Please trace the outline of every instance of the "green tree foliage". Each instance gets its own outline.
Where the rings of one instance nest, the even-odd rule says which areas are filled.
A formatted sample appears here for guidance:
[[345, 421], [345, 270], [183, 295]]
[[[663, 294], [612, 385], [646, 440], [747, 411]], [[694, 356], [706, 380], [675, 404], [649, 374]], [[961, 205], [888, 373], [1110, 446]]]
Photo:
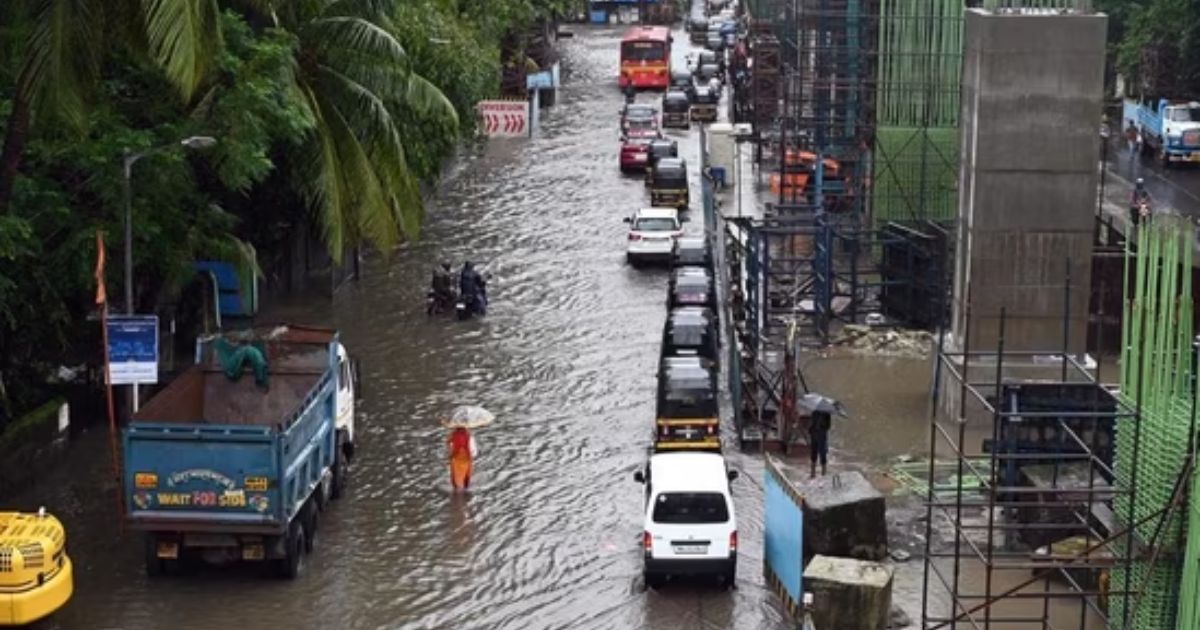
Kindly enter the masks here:
[[1097, 8], [1110, 16], [1110, 46], [1114, 53], [1113, 58], [1116, 70], [1133, 82], [1135, 92], [1144, 92], [1155, 96], [1200, 98], [1200, 6], [1193, 0], [1097, 0]]
[[[474, 132], [476, 102], [498, 94], [502, 41], [577, 3], [572, 0], [6, 0], [0, 3], [0, 376], [0, 417], [37, 403], [36, 390], [54, 364], [95, 359], [98, 330], [85, 320], [93, 308], [96, 230], [109, 235], [108, 295], [121, 296], [122, 153], [154, 149], [133, 168], [135, 300], [143, 312], [170, 301], [192, 276], [191, 263], [198, 258], [233, 258], [245, 251], [234, 235], [251, 238], [260, 251], [286, 241], [294, 227], [310, 221], [320, 228], [332, 255], [367, 242], [386, 252], [401, 239], [415, 235], [423, 214], [419, 183], [433, 181], [461, 138]], [[177, 140], [192, 135], [216, 136], [218, 145], [202, 152], [183, 152]]]

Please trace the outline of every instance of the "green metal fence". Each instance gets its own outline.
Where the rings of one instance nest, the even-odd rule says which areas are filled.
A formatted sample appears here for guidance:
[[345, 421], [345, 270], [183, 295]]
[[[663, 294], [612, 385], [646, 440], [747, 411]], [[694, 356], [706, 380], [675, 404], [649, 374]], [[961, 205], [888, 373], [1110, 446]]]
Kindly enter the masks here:
[[1195, 389], [1192, 382], [1193, 333], [1191, 272], [1196, 231], [1185, 218], [1159, 217], [1137, 230], [1137, 255], [1126, 254], [1126, 287], [1133, 285], [1132, 297], [1127, 297], [1123, 323], [1120, 389], [1121, 400], [1139, 414], [1118, 420], [1115, 441], [1115, 485], [1120, 492], [1113, 501], [1113, 510], [1123, 527], [1133, 526], [1132, 539], [1122, 536], [1118, 543], [1122, 557], [1134, 556], [1134, 549], [1145, 550], [1125, 567], [1115, 568], [1112, 578], [1114, 596], [1110, 604], [1110, 627], [1144, 630], [1170, 630], [1178, 604], [1175, 600], [1180, 577], [1179, 547], [1184, 519], [1179, 509], [1170, 509], [1188, 453]]

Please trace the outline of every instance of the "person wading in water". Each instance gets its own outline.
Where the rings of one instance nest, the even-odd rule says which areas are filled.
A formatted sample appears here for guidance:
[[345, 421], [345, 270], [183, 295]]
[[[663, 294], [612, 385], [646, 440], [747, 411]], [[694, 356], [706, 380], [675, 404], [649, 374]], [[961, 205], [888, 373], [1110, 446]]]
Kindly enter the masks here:
[[473, 460], [478, 454], [477, 446], [473, 436], [465, 427], [457, 427], [452, 430], [447, 441], [448, 447], [449, 462], [452, 484], [455, 490], [464, 490], [469, 487], [473, 464]]

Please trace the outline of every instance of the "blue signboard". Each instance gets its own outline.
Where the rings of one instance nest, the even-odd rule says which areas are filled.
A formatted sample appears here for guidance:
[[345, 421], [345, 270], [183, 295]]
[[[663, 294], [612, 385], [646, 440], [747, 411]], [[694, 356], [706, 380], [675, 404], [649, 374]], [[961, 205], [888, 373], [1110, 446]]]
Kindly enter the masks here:
[[803, 549], [802, 522], [802, 498], [768, 455], [764, 474], [765, 496], [764, 535], [764, 559], [769, 579], [776, 584], [785, 600], [786, 607], [794, 613], [802, 603]]
[[107, 323], [109, 370], [113, 385], [157, 383], [158, 377], [159, 345], [159, 324], [157, 316], [108, 316]]

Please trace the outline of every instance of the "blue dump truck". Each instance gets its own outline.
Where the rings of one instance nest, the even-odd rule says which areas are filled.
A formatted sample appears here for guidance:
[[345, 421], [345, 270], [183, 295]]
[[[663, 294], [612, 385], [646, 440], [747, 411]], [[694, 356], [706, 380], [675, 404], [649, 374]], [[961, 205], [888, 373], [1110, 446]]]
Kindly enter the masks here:
[[319, 518], [331, 500], [342, 496], [354, 447], [355, 369], [336, 331], [292, 326], [276, 326], [201, 338], [196, 342], [196, 363], [146, 403], [123, 433], [126, 518], [133, 528], [145, 531], [145, 562], [148, 575], [175, 571], [183, 561], [198, 560], [216, 564], [244, 561], [269, 563], [279, 577], [294, 578], [303, 570], [305, 554], [313, 549]]
[[1149, 99], [1141, 100], [1127, 99], [1123, 106], [1123, 130], [1133, 124], [1139, 131], [1143, 140], [1142, 150], [1153, 154], [1165, 167], [1177, 161], [1200, 162], [1200, 103], [1172, 101], [1165, 99]]

